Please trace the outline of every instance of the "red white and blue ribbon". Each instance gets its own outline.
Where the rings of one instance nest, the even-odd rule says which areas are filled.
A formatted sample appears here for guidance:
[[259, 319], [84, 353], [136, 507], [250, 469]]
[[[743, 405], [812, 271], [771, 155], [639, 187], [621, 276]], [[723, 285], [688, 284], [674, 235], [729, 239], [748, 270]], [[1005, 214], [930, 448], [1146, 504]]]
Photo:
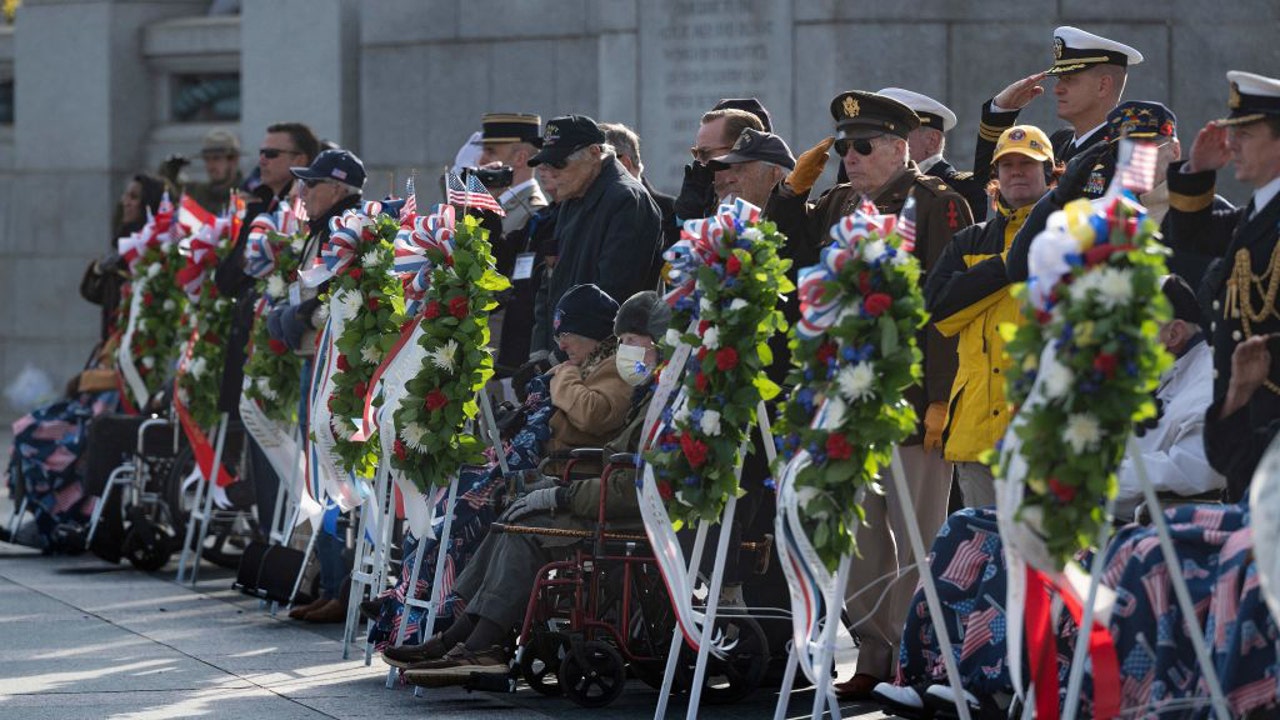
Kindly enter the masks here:
[[229, 224], [229, 220], [220, 217], [213, 225], [205, 226], [198, 235], [189, 238], [188, 243], [189, 256], [187, 265], [179, 270], [174, 279], [182, 286], [190, 301], [195, 302], [199, 297], [208, 271], [217, 265], [218, 260], [217, 253], [221, 239]]
[[882, 238], [892, 233], [896, 227], [901, 227], [894, 215], [878, 215], [874, 205], [864, 198], [858, 209], [852, 214], [843, 217], [829, 230], [833, 242], [822, 250], [819, 264], [798, 270], [798, 295], [801, 316], [796, 325], [797, 334], [804, 340], [817, 339], [834, 324], [849, 301], [836, 281], [843, 267], [861, 252], [861, 244], [873, 235]]
[[455, 211], [452, 205], [437, 204], [428, 216], [416, 216], [398, 232], [394, 244], [393, 272], [402, 279], [404, 286], [407, 317], [415, 317], [420, 310], [429, 284], [431, 271], [440, 264], [447, 264], [454, 253]]
[[[346, 270], [357, 257], [360, 244], [374, 240], [372, 216], [353, 210], [349, 210], [330, 220], [330, 237], [311, 268], [300, 273], [301, 282], [309, 287], [316, 287]], [[367, 209], [376, 206], [379, 212], [381, 208], [379, 203], [365, 203]]]
[[261, 213], [251, 222], [244, 255], [245, 273], [259, 279], [266, 278], [277, 269], [277, 244], [271, 240], [274, 235], [280, 234], [276, 219], [272, 213]]
[[726, 240], [729, 235], [736, 237], [748, 223], [759, 222], [762, 212], [760, 208], [738, 197], [732, 204], [721, 204], [712, 217], [684, 221], [681, 233], [681, 239], [662, 255], [669, 265], [668, 279], [672, 288], [664, 298], [671, 306], [683, 298], [691, 296], [696, 288], [698, 268], [722, 263]]
[[[331, 424], [332, 414], [328, 407], [328, 401], [335, 389], [334, 379], [337, 354], [333, 339], [341, 336], [346, 323], [352, 316], [345, 304], [336, 300], [330, 300], [330, 316], [318, 341], [311, 383], [308, 426], [312, 437], [308, 450], [307, 463], [307, 489], [316, 500], [326, 506], [325, 497], [331, 498], [345, 511], [360, 505], [363, 499], [358, 489], [351, 481], [350, 474], [341, 470], [336, 459], [336, 441]], [[348, 422], [343, 417], [339, 422]]]

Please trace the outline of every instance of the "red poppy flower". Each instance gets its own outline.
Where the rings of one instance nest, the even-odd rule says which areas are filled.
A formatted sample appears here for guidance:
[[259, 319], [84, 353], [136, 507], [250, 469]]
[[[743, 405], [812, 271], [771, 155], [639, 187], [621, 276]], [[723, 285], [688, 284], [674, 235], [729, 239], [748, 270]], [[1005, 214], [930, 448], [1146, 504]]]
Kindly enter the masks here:
[[851, 457], [853, 448], [843, 434], [833, 433], [828, 436], [826, 443], [826, 450], [828, 458], [834, 460], [845, 460]]
[[682, 434], [680, 442], [683, 453], [689, 462], [692, 468], [697, 469], [701, 467], [706, 461], [708, 453], [707, 445], [703, 442], [694, 438], [687, 432]]
[[439, 302], [435, 300], [431, 300], [427, 305], [424, 311], [424, 315], [426, 319], [431, 320], [438, 318], [441, 313], [441, 307]]
[[866, 296], [863, 303], [864, 310], [872, 317], [878, 317], [888, 310], [892, 304], [892, 298], [888, 295], [884, 293], [873, 293]]
[[469, 309], [468, 299], [464, 296], [458, 296], [453, 298], [449, 301], [448, 308], [451, 315], [458, 319], [462, 319], [467, 316]]
[[427, 410], [434, 412], [444, 407], [448, 404], [448, 397], [438, 388], [433, 390], [426, 395], [424, 404]]
[[739, 361], [738, 354], [735, 348], [731, 347], [722, 348], [716, 352], [716, 366], [721, 371], [728, 371], [733, 369], [737, 366]]
[[271, 352], [276, 355], [283, 355], [289, 350], [286, 344], [280, 340], [271, 337], [268, 344]]

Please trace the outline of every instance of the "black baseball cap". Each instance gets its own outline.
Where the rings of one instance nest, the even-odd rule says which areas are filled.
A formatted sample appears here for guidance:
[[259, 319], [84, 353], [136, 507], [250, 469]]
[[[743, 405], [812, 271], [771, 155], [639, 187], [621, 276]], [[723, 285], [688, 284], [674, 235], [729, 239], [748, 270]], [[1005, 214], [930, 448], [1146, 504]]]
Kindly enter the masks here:
[[595, 144], [603, 144], [607, 142], [606, 136], [594, 119], [584, 115], [569, 115], [555, 118], [547, 122], [543, 136], [541, 150], [529, 160], [528, 165], [533, 167], [543, 163], [558, 163], [563, 161], [579, 149]]
[[759, 131], [745, 127], [729, 153], [712, 159], [706, 165], [713, 170], [722, 170], [731, 165], [755, 161], [769, 162], [791, 170], [795, 168], [795, 160], [789, 148], [781, 137], [775, 134]]
[[290, 171], [296, 177], [303, 180], [333, 180], [362, 190], [366, 179], [366, 173], [362, 161], [350, 151], [339, 149], [328, 149], [321, 152], [309, 167], [291, 167]]

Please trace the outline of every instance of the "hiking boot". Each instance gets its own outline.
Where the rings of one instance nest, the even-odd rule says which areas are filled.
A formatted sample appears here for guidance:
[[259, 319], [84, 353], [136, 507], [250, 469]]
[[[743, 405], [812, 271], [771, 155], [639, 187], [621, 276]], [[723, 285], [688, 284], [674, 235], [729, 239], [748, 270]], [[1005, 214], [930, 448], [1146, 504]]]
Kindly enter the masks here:
[[320, 608], [330, 600], [323, 598], [317, 598], [309, 603], [292, 608], [287, 615], [292, 619], [301, 620], [309, 613]]
[[404, 670], [403, 674], [406, 682], [410, 684], [428, 687], [436, 687], [463, 683], [474, 673], [486, 673], [499, 674], [508, 672], [509, 657], [501, 646], [495, 645], [481, 651], [469, 651], [464, 644], [460, 643], [439, 659], [418, 663]]
[[332, 599], [318, 608], [307, 613], [303, 618], [308, 623], [326, 624], [345, 623], [347, 614], [344, 601], [336, 599]]
[[414, 665], [443, 658], [449, 650], [442, 640], [442, 634], [439, 633], [425, 643], [417, 645], [404, 645], [397, 647], [388, 647], [383, 650], [382, 654], [384, 661], [391, 666], [401, 668], [408, 668]]

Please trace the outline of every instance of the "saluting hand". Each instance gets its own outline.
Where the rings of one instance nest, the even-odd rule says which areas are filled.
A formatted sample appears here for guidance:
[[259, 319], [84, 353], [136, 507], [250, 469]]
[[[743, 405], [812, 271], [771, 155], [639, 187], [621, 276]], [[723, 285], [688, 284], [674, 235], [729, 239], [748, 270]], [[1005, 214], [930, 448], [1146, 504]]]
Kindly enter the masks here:
[[1247, 339], [1236, 346], [1231, 358], [1232, 374], [1220, 416], [1225, 418], [1246, 404], [1254, 393], [1268, 377], [1272, 361], [1268, 346], [1269, 336], [1258, 335]]
[[1037, 97], [1043, 94], [1046, 90], [1039, 84], [1046, 76], [1046, 72], [1042, 71], [1016, 81], [997, 94], [993, 100], [997, 107], [1007, 110], [1020, 110]]
[[1225, 166], [1230, 159], [1231, 154], [1228, 144], [1228, 129], [1214, 121], [1210, 121], [1198, 133], [1192, 146], [1190, 157], [1186, 165], [1187, 172], [1215, 171]]

